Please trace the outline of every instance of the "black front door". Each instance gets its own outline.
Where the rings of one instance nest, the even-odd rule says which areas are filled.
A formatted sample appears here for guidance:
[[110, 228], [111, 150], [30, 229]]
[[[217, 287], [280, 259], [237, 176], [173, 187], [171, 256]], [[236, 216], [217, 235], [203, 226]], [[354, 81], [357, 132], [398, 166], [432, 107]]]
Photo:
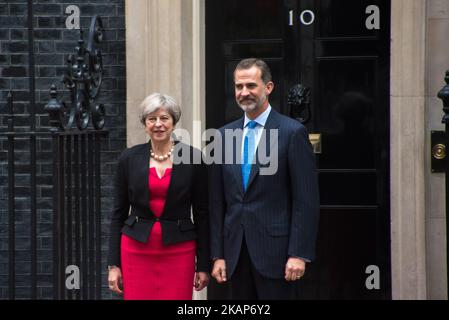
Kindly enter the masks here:
[[[301, 282], [301, 294], [303, 298], [324, 299], [389, 299], [391, 295], [390, 275], [389, 198], [388, 178], [389, 144], [389, 18], [390, 4], [388, 0], [355, 0], [349, 1], [327, 0], [229, 0], [225, 1], [206, 1], [206, 76], [207, 128], [217, 128], [243, 115], [234, 100], [233, 71], [240, 58], [261, 57], [271, 66], [275, 88], [270, 98], [271, 106], [290, 117], [294, 113], [287, 104], [287, 96], [290, 88], [299, 83], [311, 89], [311, 116], [306, 125], [310, 133], [321, 133], [322, 151], [316, 156], [319, 173], [321, 212], [316, 261], [308, 265], [305, 276]], [[228, 288], [212, 282], [207, 292], [210, 299], [227, 298]], [[381, 29], [367, 29], [367, 23]]]

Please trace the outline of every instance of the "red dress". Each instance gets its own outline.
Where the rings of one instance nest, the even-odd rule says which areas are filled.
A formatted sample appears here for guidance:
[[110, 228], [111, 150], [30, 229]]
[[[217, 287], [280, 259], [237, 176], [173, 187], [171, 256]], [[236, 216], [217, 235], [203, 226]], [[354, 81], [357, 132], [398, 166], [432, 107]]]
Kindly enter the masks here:
[[[122, 234], [121, 243], [121, 260], [124, 296], [124, 300], [191, 300], [194, 280], [196, 242], [194, 240], [168, 245], [163, 245], [161, 226], [159, 220], [154, 224], [148, 239], [147, 243], [142, 243]], [[167, 168], [162, 178], [157, 175], [156, 169], [151, 167], [148, 178], [150, 197], [149, 205], [156, 217], [160, 217], [163, 212], [171, 175], [171, 169]]]

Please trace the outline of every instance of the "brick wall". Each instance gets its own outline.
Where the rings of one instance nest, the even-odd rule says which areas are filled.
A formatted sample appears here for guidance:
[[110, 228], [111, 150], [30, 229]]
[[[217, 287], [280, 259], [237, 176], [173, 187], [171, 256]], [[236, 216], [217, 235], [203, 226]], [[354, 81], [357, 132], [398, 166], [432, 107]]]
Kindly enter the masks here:
[[[79, 38], [79, 30], [67, 30], [65, 9], [70, 5], [76, 5], [80, 8], [81, 26], [85, 31], [84, 38], [87, 43], [87, 32], [91, 17], [95, 14], [101, 15], [105, 29], [105, 41], [98, 47], [103, 51], [104, 67], [104, 79], [98, 101], [106, 106], [106, 120], [105, 129], [109, 130], [109, 137], [102, 142], [101, 162], [102, 184], [102, 211], [103, 221], [102, 232], [103, 270], [106, 270], [106, 257], [108, 229], [108, 215], [111, 208], [112, 196], [111, 185], [118, 155], [126, 146], [126, 85], [124, 0], [100, 0], [96, 1], [78, 0], [34, 0], [34, 34], [36, 105], [36, 129], [42, 131], [48, 130], [48, 118], [43, 109], [49, 98], [49, 88], [54, 82], [57, 86], [61, 97], [68, 100], [61, 81], [67, 56], [75, 53], [75, 47]], [[25, 0], [2, 0], [0, 4], [0, 299], [8, 298], [8, 212], [7, 143], [5, 137], [1, 132], [5, 132], [7, 127], [6, 104], [9, 89], [13, 94], [16, 131], [26, 131], [30, 130], [29, 97], [27, 5]], [[38, 164], [37, 168], [38, 180], [37, 192], [38, 198], [38, 298], [52, 298], [51, 276], [52, 246], [52, 191], [51, 166], [52, 160], [51, 143], [45, 139], [38, 139]], [[30, 207], [29, 194], [29, 145], [24, 141], [19, 141], [14, 155], [16, 159], [16, 175], [15, 180], [16, 194], [16, 280], [20, 287], [16, 292], [17, 298], [29, 298], [30, 291], [27, 285], [30, 271], [29, 262]], [[107, 289], [106, 272], [103, 273], [103, 299], [112, 297]]]

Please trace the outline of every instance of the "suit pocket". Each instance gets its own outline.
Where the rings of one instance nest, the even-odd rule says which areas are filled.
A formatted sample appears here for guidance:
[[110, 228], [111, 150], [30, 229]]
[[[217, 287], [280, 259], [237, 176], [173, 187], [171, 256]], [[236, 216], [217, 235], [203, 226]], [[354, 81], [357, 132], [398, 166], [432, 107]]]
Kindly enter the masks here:
[[283, 225], [279, 224], [275, 225], [267, 226], [267, 228], [268, 234], [274, 237], [281, 237], [288, 236], [289, 234], [289, 229], [288, 225], [282, 224]]

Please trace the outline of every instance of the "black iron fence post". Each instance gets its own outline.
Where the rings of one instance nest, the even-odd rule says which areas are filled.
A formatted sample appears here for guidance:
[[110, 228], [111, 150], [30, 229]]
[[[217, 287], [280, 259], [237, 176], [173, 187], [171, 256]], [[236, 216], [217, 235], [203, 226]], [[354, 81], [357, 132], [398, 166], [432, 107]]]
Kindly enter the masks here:
[[441, 90], [438, 94], [438, 96], [443, 102], [443, 109], [444, 115], [442, 121], [445, 125], [444, 142], [444, 150], [440, 152], [442, 152], [441, 156], [444, 156], [445, 166], [445, 188], [446, 210], [446, 256], [447, 288], [447, 294], [449, 298], [449, 157], [446, 150], [449, 148], [449, 69], [446, 73], [445, 80], [446, 84]]
[[[59, 183], [59, 179], [53, 178], [53, 240], [53, 299], [60, 299], [60, 294], [61, 290], [59, 285], [58, 276], [60, 271], [59, 262], [59, 248], [60, 244], [59, 239], [59, 190], [60, 188]], [[52, 139], [53, 153], [56, 156], [53, 160], [53, 177], [58, 177], [59, 167], [60, 167], [58, 154], [59, 146], [59, 140], [55, 131], [52, 135]]]
[[[31, 299], [37, 299], [37, 237], [36, 186], [36, 135], [32, 134], [29, 136], [30, 146], [30, 233], [31, 267]], [[33, 4], [33, 0], [28, 0], [27, 3], [28, 53], [28, 59], [29, 98], [30, 126], [30, 132], [36, 132], [36, 125], [35, 92], [35, 70], [34, 47], [34, 30], [33, 21], [34, 17]]]
[[96, 250], [96, 267], [95, 265], [96, 273], [96, 299], [101, 299], [101, 241], [102, 236], [101, 227], [101, 180], [100, 155], [100, 151], [101, 147], [100, 142], [100, 136], [95, 134], [95, 144], [94, 148], [95, 152], [94, 156], [95, 168], [95, 218]]
[[[8, 214], [8, 224], [9, 228], [8, 232], [9, 244], [8, 242], [9, 262], [9, 299], [15, 299], [15, 199], [14, 180], [15, 176], [14, 167], [14, 135], [10, 134], [8, 137]], [[11, 134], [14, 130], [14, 121], [13, 98], [12, 93], [9, 91], [8, 98], [8, 110], [9, 114], [8, 125], [8, 130]]]

